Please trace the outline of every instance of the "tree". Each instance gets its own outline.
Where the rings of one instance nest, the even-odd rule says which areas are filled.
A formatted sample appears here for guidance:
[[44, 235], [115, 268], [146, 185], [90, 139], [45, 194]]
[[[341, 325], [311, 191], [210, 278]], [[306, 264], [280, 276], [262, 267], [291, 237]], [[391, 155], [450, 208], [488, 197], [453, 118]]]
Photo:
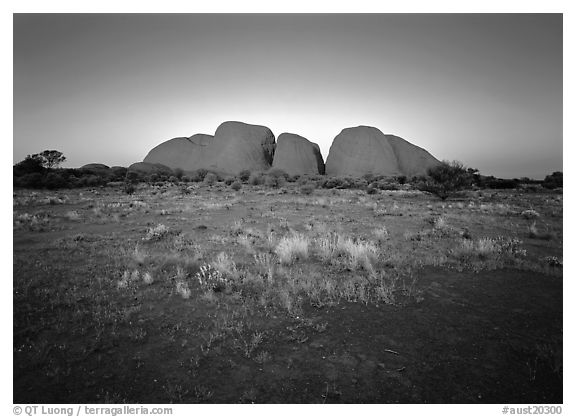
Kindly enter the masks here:
[[46, 150], [38, 154], [32, 155], [32, 158], [35, 158], [41, 161], [43, 167], [50, 169], [56, 168], [67, 159], [63, 154], [63, 153], [56, 150]]
[[461, 163], [457, 161], [450, 162], [444, 161], [439, 165], [428, 169], [427, 174], [427, 178], [420, 184], [418, 188], [423, 191], [427, 191], [432, 193], [444, 200], [455, 193], [471, 185], [473, 181], [474, 174]]

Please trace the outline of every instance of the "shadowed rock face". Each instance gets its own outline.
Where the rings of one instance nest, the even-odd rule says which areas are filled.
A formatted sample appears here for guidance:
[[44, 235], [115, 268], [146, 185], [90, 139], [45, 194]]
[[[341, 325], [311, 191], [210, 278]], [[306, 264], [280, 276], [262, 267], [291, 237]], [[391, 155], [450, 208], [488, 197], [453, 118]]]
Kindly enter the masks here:
[[205, 164], [211, 159], [210, 146], [214, 136], [202, 134], [197, 134], [188, 138], [184, 137], [175, 138], [162, 143], [151, 150], [143, 161], [147, 163], [159, 163], [170, 167], [174, 169], [178, 168], [189, 171], [195, 170], [201, 168], [206, 168]]
[[275, 137], [268, 127], [247, 124], [240, 122], [224, 122], [218, 128], [214, 136], [199, 134], [190, 137], [174, 138], [157, 146], [149, 152], [144, 161], [148, 163], [158, 163], [174, 168], [179, 168], [190, 171], [202, 168], [232, 174], [236, 174], [243, 170], [263, 171], [269, 169], [272, 163], [275, 146]]
[[290, 175], [313, 174], [324, 174], [325, 168], [323, 159], [318, 145], [298, 135], [289, 133], [282, 133], [278, 138], [272, 166], [283, 170]]
[[426, 174], [427, 169], [440, 163], [439, 161], [423, 149], [411, 144], [403, 139], [392, 135], [384, 135], [378, 128], [364, 126], [345, 129], [333, 140], [326, 163], [326, 174], [333, 176], [353, 176], [358, 177], [369, 173], [377, 175], [393, 176], [404, 175], [409, 176]]
[[399, 170], [405, 175], [409, 177], [412, 176], [425, 175], [428, 169], [440, 164], [440, 162], [427, 151], [397, 136], [391, 135], [385, 135], [393, 149], [397, 158]]
[[152, 174], [154, 173], [171, 175], [173, 172], [171, 168], [162, 164], [157, 163], [140, 162], [132, 164], [128, 167], [128, 171], [131, 172], [133, 171], [148, 174]]
[[213, 141], [211, 145], [214, 149], [214, 154], [206, 168], [221, 172], [236, 174], [243, 170], [262, 171], [270, 168], [273, 160], [275, 145], [275, 138], [272, 132], [269, 128], [262, 126], [246, 124], [241, 122], [224, 122], [217, 129]]

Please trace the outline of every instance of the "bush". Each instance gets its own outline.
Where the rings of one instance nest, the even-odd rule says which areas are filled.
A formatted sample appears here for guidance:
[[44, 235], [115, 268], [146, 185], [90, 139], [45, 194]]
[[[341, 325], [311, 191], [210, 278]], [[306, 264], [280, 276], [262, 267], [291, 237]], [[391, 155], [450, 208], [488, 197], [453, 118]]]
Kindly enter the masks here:
[[196, 182], [202, 182], [205, 178], [208, 173], [209, 172], [205, 169], [198, 169], [192, 173], [190, 177], [191, 181]]
[[78, 182], [78, 185], [81, 186], [94, 187], [102, 184], [102, 179], [96, 175], [90, 175], [82, 177]]
[[33, 173], [29, 173], [19, 177], [14, 177], [14, 185], [19, 187], [30, 188], [41, 188], [43, 184], [43, 175], [37, 171]]
[[45, 170], [41, 160], [39, 158], [28, 155], [24, 160], [14, 165], [13, 170], [13, 175], [16, 177], [34, 173], [43, 173]]
[[227, 177], [224, 179], [224, 183], [229, 186], [233, 183], [234, 183], [236, 179], [233, 177]]
[[316, 187], [314, 183], [309, 182], [304, 184], [300, 187], [300, 191], [302, 194], [309, 195], [313, 193]]
[[135, 184], [141, 181], [142, 178], [141, 177], [139, 173], [135, 171], [128, 171], [126, 174], [126, 181], [128, 181], [130, 183]]
[[288, 175], [284, 170], [277, 168], [273, 168], [269, 170], [268, 169], [267, 176], [268, 176], [276, 178], [282, 178], [285, 180], [289, 177], [289, 173]]
[[130, 182], [126, 181], [128, 182], [125, 182], [123, 188], [123, 192], [130, 195], [134, 193], [136, 189], [134, 184]]
[[238, 175], [239, 178], [242, 182], [247, 183], [251, 176], [251, 174], [250, 170], [242, 170]]
[[241, 183], [237, 181], [236, 181], [231, 184], [231, 188], [236, 191], [239, 191], [242, 187]]
[[377, 186], [373, 183], [371, 185], [370, 183], [366, 189], [366, 193], [369, 194], [376, 194], [378, 190]]
[[248, 182], [251, 185], [260, 185], [264, 183], [264, 178], [261, 174], [253, 173], [255, 174], [251, 174], [249, 179]]
[[277, 176], [269, 174], [265, 176], [265, 180], [264, 182], [266, 186], [273, 188], [279, 188], [284, 185], [286, 180], [283, 176], [279, 175]]
[[438, 196], [443, 200], [467, 187], [471, 186], [473, 178], [466, 168], [459, 161], [448, 162], [444, 161], [439, 165], [427, 170], [428, 178], [423, 182], [418, 184], [417, 188], [423, 191], [427, 191]]
[[553, 174], [546, 176], [542, 184], [543, 187], [547, 189], [563, 188], [563, 173], [561, 172], [554, 172]]
[[496, 178], [494, 179], [488, 180], [485, 184], [487, 188], [494, 189], [513, 189], [518, 187], [520, 183], [512, 179], [502, 179]]
[[182, 179], [184, 172], [181, 168], [178, 168], [174, 169], [174, 174], [177, 179], [180, 180]]
[[46, 176], [44, 180], [44, 186], [49, 189], [55, 189], [65, 187], [66, 183], [65, 179], [59, 174], [54, 172], [49, 172]]
[[322, 187], [328, 189], [340, 187], [342, 185], [342, 181], [340, 178], [332, 177], [324, 180], [322, 184]]
[[213, 173], [207, 173], [204, 178], [203, 182], [208, 185], [213, 185], [218, 179], [217, 175]]

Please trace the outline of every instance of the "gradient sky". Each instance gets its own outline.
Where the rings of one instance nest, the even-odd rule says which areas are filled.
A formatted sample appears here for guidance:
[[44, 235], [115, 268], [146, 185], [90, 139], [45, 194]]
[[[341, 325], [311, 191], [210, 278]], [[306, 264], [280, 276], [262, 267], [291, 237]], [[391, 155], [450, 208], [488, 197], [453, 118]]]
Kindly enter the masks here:
[[125, 166], [143, 159], [149, 150], [167, 139], [199, 133], [213, 134], [221, 121], [236, 120], [270, 127], [277, 138], [283, 132], [297, 133], [319, 144], [325, 159], [333, 139], [344, 127], [371, 125], [423, 147], [439, 159], [458, 160], [488, 176], [541, 178], [562, 168], [562, 14], [481, 14], [469, 15], [447, 14], [234, 15], [90, 14], [14, 14], [14, 163], [45, 149], [59, 149], [68, 159], [65, 166], [76, 167], [93, 162]]

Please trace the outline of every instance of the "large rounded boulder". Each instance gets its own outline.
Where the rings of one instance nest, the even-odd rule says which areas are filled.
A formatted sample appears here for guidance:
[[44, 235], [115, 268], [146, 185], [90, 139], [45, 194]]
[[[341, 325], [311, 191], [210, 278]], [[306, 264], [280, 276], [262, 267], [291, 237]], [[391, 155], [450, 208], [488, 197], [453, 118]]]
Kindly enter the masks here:
[[405, 176], [424, 175], [427, 169], [441, 163], [426, 151], [396, 136], [383, 134], [379, 129], [367, 126], [359, 126], [352, 128], [346, 128], [333, 140], [326, 163], [326, 174], [332, 176], [352, 176], [357, 177], [367, 174], [390, 176], [407, 175]]
[[206, 168], [206, 164], [212, 157], [210, 150], [212, 149], [211, 144], [213, 140], [213, 136], [202, 134], [197, 134], [190, 137], [180, 137], [169, 140], [160, 144], [154, 148], [148, 153], [143, 162], [150, 163], [159, 163], [170, 167], [174, 169], [178, 168], [187, 171], [192, 171], [201, 168]]
[[229, 121], [221, 124], [216, 130], [212, 144], [213, 150], [213, 156], [206, 168], [212, 170], [225, 173], [236, 174], [243, 170], [262, 171], [269, 169], [273, 161], [273, 157], [275, 148], [275, 138], [272, 132], [269, 128], [263, 126], [246, 124], [241, 122]]
[[265, 126], [252, 125], [240, 122], [231, 121], [223, 123], [218, 127], [214, 136], [199, 134], [187, 138], [185, 137], [175, 138], [162, 143], [151, 150], [143, 161], [149, 163], [158, 163], [174, 169], [178, 168], [188, 171], [200, 169], [206, 169], [228, 174], [236, 174], [243, 170], [264, 171], [270, 168], [273, 160], [275, 145], [275, 138], [271, 130]]
[[157, 163], [138, 162], [131, 164], [128, 168], [128, 172], [137, 172], [143, 174], [157, 174], [170, 175], [174, 173], [171, 168], [165, 165]]
[[288, 133], [282, 133], [278, 138], [272, 166], [274, 168], [280, 169], [291, 175], [314, 174], [324, 174], [325, 169], [325, 165], [318, 145], [299, 135]]
[[409, 177], [420, 175], [426, 175], [428, 169], [440, 164], [441, 162], [434, 157], [426, 150], [411, 143], [400, 137], [393, 135], [385, 135], [389, 143], [392, 147], [397, 158], [398, 163], [398, 167], [402, 174]]

